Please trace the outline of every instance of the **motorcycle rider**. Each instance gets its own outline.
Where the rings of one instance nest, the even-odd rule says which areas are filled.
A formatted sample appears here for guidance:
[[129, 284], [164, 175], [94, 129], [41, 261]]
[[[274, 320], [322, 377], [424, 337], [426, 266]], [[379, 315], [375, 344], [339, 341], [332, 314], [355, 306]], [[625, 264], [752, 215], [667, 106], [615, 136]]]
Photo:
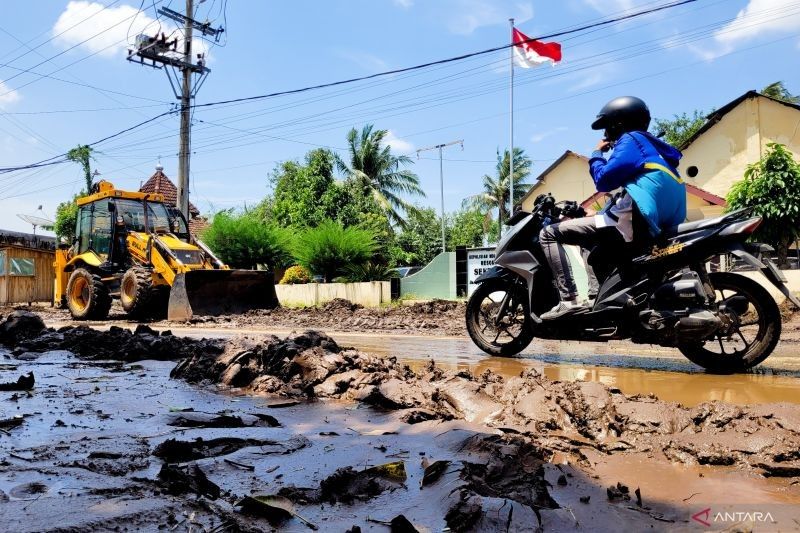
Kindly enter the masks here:
[[[604, 138], [598, 142], [589, 162], [591, 176], [599, 193], [623, 189], [598, 215], [562, 221], [545, 227], [540, 231], [540, 242], [552, 271], [561, 300], [553, 309], [541, 315], [542, 319], [551, 320], [586, 309], [577, 303], [577, 289], [563, 245], [577, 245], [583, 248], [628, 243], [658, 236], [663, 229], [682, 223], [686, 216], [686, 195], [685, 186], [677, 171], [677, 166], [682, 155], [680, 151], [647, 132], [651, 118], [647, 104], [637, 97], [623, 96], [611, 100], [601, 109], [591, 127], [595, 130], [605, 130]], [[607, 160], [603, 154], [613, 149]]]

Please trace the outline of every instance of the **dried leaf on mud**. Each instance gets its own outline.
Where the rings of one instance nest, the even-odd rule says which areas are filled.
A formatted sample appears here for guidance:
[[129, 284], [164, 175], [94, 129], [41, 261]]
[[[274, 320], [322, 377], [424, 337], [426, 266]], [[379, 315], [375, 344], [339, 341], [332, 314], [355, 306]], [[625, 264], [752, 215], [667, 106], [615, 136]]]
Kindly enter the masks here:
[[318, 530], [318, 526], [297, 514], [293, 504], [289, 499], [281, 496], [263, 495], [255, 495], [251, 496], [246, 496], [236, 504], [246, 513], [261, 516], [267, 519], [271, 524], [275, 525], [291, 518], [296, 518], [301, 521], [308, 527], [313, 530]]
[[393, 481], [404, 482], [407, 478], [407, 477], [403, 461], [397, 461], [369, 468], [363, 471], [362, 474], [369, 476], [375, 476], [384, 478]]
[[10, 382], [0, 383], [0, 391], [26, 391], [34, 388], [35, 380], [33, 372], [29, 372], [27, 375], [23, 375], [18, 378], [16, 382]]
[[439, 460], [431, 464], [425, 468], [423, 478], [421, 484], [424, 487], [434, 483], [444, 474], [447, 468], [452, 462], [445, 460]]

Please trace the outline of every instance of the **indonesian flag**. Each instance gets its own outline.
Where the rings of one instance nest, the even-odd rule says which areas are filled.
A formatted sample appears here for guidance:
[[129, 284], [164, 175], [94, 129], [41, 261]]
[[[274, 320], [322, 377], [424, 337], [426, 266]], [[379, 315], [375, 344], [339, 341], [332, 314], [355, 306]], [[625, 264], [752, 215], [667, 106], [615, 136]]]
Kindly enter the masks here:
[[514, 53], [516, 64], [523, 68], [530, 68], [535, 67], [550, 60], [554, 64], [560, 61], [562, 57], [561, 48], [561, 44], [554, 42], [546, 43], [531, 39], [515, 28], [513, 28], [513, 35]]

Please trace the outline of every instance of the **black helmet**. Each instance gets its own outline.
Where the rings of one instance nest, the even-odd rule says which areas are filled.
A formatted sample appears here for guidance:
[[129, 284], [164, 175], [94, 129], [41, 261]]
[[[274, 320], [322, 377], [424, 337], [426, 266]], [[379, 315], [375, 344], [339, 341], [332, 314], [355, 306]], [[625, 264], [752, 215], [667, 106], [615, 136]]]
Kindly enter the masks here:
[[605, 129], [608, 133], [609, 140], [615, 140], [625, 132], [636, 131], [647, 131], [651, 118], [650, 112], [644, 101], [636, 97], [630, 96], [623, 96], [611, 100], [601, 109], [591, 127], [595, 130]]

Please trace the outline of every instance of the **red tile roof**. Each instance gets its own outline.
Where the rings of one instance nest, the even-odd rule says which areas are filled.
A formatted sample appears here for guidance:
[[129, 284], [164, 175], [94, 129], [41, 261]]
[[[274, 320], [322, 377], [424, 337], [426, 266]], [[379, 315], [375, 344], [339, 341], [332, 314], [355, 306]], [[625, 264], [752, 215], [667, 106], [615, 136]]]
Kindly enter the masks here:
[[205, 217], [198, 216], [191, 219], [188, 224], [189, 226], [190, 233], [196, 237], [199, 237], [202, 232], [211, 225]]
[[[177, 206], [177, 189], [175, 185], [163, 172], [159, 167], [156, 171], [140, 188], [139, 192], [154, 193], [160, 193], [164, 195], [166, 201], [171, 203]], [[190, 201], [189, 206], [190, 218], [193, 219], [199, 216], [200, 212]]]
[[[686, 183], [686, 190], [688, 194], [698, 197], [712, 205], [716, 205], [726, 207], [727, 205], [725, 199], [694, 185]], [[597, 192], [581, 202], [581, 206], [585, 208], [593, 208], [594, 204], [599, 204], [601, 206], [605, 205], [607, 198], [611, 196], [609, 193]]]

